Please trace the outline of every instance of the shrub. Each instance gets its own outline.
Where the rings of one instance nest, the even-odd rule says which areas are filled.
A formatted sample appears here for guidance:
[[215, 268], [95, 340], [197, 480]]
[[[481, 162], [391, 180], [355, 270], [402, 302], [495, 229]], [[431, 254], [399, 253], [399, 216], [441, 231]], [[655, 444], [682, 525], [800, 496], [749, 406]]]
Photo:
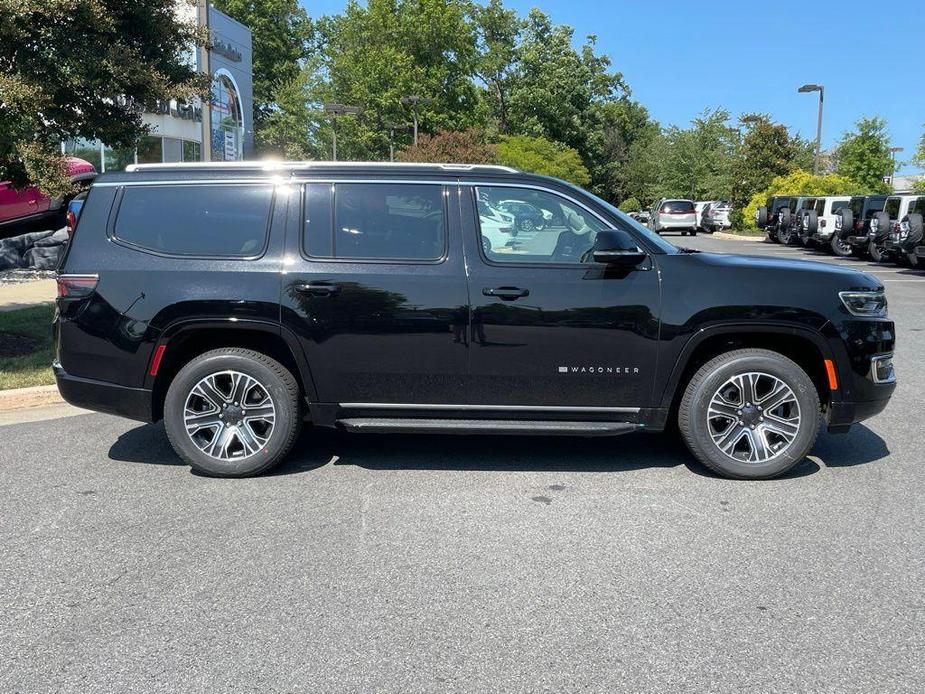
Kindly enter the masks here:
[[[740, 223], [747, 228], [755, 228], [755, 214], [759, 206], [764, 205], [768, 197], [782, 195], [815, 196], [846, 195], [853, 195], [865, 192], [860, 184], [846, 177], [835, 174], [818, 176], [799, 169], [790, 174], [774, 178], [768, 188], [753, 195], [748, 204], [741, 213]], [[738, 220], [734, 217], [733, 224]]]
[[488, 143], [484, 131], [474, 128], [461, 131], [442, 131], [434, 135], [419, 135], [419, 146], [411, 146], [397, 153], [396, 158], [400, 161], [411, 162], [480, 164], [494, 163], [496, 159], [495, 146]]
[[541, 137], [511, 136], [503, 139], [497, 146], [497, 162], [529, 172], [560, 178], [581, 186], [590, 184], [590, 174], [577, 151], [565, 145]]
[[638, 200], [634, 197], [630, 197], [619, 204], [619, 209], [625, 212], [633, 212], [638, 211], [642, 209], [642, 207]]

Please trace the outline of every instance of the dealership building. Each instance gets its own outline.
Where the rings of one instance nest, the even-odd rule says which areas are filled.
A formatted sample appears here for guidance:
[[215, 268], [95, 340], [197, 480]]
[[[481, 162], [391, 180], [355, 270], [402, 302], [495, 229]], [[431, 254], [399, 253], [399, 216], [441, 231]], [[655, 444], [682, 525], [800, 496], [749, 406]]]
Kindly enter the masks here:
[[120, 170], [133, 163], [189, 162], [204, 161], [235, 161], [249, 158], [253, 148], [252, 38], [249, 29], [213, 7], [204, 0], [197, 5], [178, 5], [178, 11], [202, 26], [207, 24], [211, 37], [211, 50], [190, 49], [189, 59], [199, 70], [213, 74], [212, 100], [208, 105], [201, 104], [198, 99], [191, 103], [173, 101], [159, 104], [154, 113], [144, 113], [143, 122], [150, 127], [150, 134], [142, 138], [136, 150], [117, 149], [97, 141], [78, 140], [64, 143], [63, 148], [66, 153], [90, 161], [100, 172]]

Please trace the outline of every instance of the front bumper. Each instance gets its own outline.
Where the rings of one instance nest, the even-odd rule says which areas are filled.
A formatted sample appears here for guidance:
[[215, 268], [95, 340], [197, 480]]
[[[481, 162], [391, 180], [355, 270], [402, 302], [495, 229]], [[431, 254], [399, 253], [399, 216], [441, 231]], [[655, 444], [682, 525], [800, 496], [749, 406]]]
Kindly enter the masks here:
[[133, 388], [96, 380], [83, 378], [67, 374], [59, 363], [54, 363], [53, 370], [59, 391], [64, 400], [77, 407], [115, 415], [138, 421], [153, 422], [152, 407], [152, 391], [141, 388]]

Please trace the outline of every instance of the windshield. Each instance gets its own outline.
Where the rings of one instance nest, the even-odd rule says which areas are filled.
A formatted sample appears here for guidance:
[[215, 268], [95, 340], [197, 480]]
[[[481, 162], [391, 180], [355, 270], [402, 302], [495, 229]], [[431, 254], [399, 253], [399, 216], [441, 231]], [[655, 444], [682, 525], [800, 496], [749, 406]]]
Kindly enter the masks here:
[[631, 217], [609, 203], [588, 191], [571, 184], [567, 185], [583, 195], [592, 199], [613, 216], [617, 218], [626, 226], [631, 228], [638, 234], [646, 239], [649, 243], [660, 251], [667, 254], [676, 254], [680, 252], [678, 248]]

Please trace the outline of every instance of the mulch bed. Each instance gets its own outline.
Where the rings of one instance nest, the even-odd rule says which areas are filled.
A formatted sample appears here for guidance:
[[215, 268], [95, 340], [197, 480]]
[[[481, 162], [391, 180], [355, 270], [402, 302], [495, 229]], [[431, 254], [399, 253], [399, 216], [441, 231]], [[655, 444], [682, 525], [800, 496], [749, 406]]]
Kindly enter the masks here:
[[32, 338], [14, 333], [0, 333], [0, 358], [8, 358], [21, 356], [29, 354], [35, 351], [38, 345], [38, 341]]

